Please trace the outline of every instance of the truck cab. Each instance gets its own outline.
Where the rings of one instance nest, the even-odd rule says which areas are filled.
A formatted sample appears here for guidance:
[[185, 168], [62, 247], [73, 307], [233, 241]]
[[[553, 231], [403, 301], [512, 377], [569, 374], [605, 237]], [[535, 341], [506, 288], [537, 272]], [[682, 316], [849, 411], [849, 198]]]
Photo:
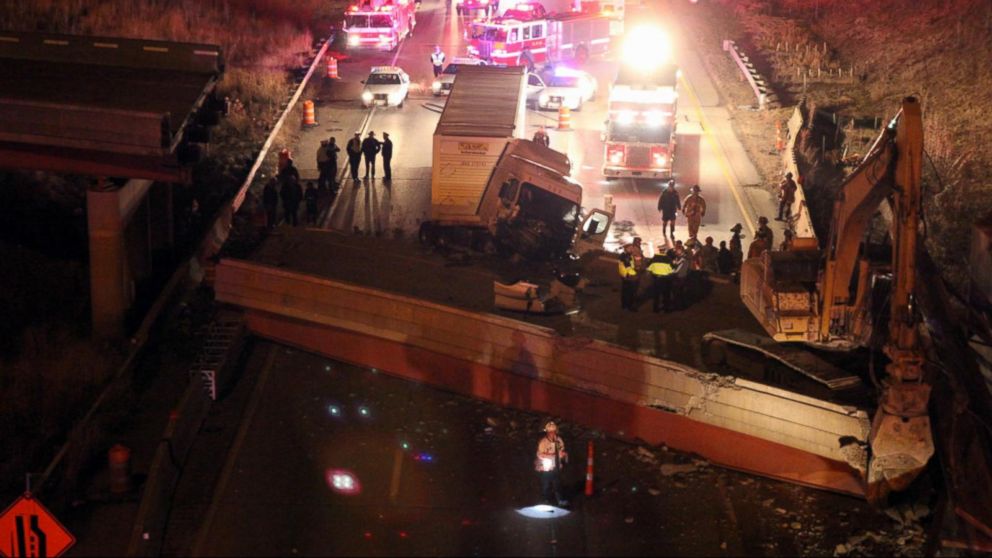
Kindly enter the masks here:
[[571, 164], [566, 155], [529, 140], [517, 139], [507, 144], [488, 182], [478, 210], [481, 221], [488, 227], [492, 237], [520, 254], [533, 259], [551, 259], [563, 257], [577, 248], [576, 241], [581, 240], [582, 249], [602, 247], [613, 217], [611, 213], [596, 209], [587, 214], [582, 213], [582, 186], [570, 177]]

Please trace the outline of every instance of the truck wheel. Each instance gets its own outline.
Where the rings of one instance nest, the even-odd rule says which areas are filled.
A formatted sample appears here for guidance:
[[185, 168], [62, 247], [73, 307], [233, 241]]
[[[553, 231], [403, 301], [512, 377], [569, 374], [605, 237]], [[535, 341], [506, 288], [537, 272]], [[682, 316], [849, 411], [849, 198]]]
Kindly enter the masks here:
[[575, 57], [576, 61], [580, 64], [584, 64], [588, 61], [589, 53], [587, 47], [583, 46], [579, 46], [576, 50]]

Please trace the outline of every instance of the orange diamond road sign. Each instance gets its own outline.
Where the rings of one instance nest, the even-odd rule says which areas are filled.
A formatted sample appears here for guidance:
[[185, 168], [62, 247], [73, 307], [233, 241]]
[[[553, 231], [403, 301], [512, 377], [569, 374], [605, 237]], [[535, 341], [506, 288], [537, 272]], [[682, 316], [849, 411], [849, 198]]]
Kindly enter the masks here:
[[0, 515], [0, 556], [15, 558], [54, 557], [59, 556], [75, 544], [76, 540], [60, 522], [37, 500], [27, 493], [17, 500]]

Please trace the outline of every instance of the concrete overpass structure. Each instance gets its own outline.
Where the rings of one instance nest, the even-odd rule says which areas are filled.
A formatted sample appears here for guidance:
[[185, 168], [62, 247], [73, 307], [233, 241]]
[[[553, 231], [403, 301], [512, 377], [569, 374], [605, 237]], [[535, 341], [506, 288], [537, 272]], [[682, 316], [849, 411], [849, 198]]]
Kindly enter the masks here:
[[87, 193], [92, 320], [95, 335], [114, 338], [123, 334], [123, 317], [133, 301], [134, 283], [151, 275], [152, 254], [173, 247], [172, 185], [190, 182], [189, 166], [183, 163], [198, 151], [192, 144], [207, 139], [197, 122], [224, 68], [220, 48], [213, 45], [52, 34], [0, 32], [0, 131], [0, 168], [44, 171], [96, 177], [96, 184]]

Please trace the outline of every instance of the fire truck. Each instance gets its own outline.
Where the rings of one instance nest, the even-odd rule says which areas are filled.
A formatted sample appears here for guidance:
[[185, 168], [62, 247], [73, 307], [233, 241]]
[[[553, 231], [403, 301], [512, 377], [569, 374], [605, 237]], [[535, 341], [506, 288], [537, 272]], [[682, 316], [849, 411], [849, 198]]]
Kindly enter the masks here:
[[605, 155], [602, 173], [609, 179], [620, 177], [657, 178], [671, 178], [675, 147], [678, 68], [675, 64], [664, 64], [651, 71], [640, 70], [626, 65], [621, 66], [616, 79], [611, 88], [608, 104], [608, 117], [603, 135]]
[[351, 50], [364, 49], [373, 49], [391, 51], [396, 49], [400, 42], [411, 35], [416, 24], [415, 12], [416, 8], [414, 0], [369, 0], [351, 5], [346, 12], [343, 26], [347, 48]]
[[468, 32], [468, 55], [496, 64], [534, 66], [569, 59], [584, 62], [589, 56], [604, 53], [609, 50], [611, 37], [611, 23], [615, 18], [613, 14], [605, 14], [600, 10], [575, 11], [567, 8], [556, 12], [546, 12], [541, 4], [532, 2], [518, 4], [493, 20], [473, 22]]

